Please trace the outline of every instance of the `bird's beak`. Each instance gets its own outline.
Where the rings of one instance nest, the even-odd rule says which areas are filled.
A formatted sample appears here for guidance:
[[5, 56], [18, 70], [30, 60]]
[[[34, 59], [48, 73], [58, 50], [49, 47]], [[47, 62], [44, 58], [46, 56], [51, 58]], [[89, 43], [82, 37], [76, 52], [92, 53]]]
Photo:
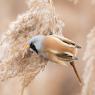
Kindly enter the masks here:
[[27, 42], [24, 46], [24, 49], [28, 49], [30, 47], [28, 43]]

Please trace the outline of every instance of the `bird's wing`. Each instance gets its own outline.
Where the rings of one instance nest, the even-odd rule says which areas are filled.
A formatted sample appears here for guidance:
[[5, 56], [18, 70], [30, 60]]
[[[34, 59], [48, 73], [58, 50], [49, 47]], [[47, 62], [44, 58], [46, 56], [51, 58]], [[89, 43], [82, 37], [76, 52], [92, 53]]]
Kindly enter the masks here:
[[60, 54], [64, 55], [64, 53], [67, 53], [67, 55], [72, 54], [74, 56], [76, 53], [77, 49], [72, 45], [70, 45], [62, 41], [54, 36], [51, 35], [51, 36], [46, 37], [43, 43], [44, 49], [52, 53], [56, 54]]
[[60, 58], [61, 58], [65, 61], [66, 61], [79, 60], [77, 59], [79, 58], [75, 57], [74, 56], [72, 53], [68, 52], [59, 52], [55, 50], [49, 49], [47, 51], [55, 55]]
[[59, 39], [63, 42], [76, 47], [76, 48], [80, 48], [82, 47], [78, 45], [73, 41], [67, 38], [56, 35], [52, 35], [55, 37]]

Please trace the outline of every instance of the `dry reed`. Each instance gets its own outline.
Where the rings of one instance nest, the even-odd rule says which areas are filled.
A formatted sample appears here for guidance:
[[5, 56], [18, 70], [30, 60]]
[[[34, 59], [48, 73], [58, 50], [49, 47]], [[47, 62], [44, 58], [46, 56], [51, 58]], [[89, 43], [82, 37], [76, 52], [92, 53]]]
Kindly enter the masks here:
[[95, 26], [88, 35], [87, 38], [87, 44], [85, 53], [84, 58], [85, 62], [86, 60], [86, 65], [84, 71], [83, 77], [84, 83], [82, 90], [82, 95], [95, 95]]
[[3, 81], [7, 79], [12, 78], [17, 76], [20, 77], [22, 84], [22, 90], [29, 85], [29, 84], [34, 77], [44, 68], [47, 63], [47, 60], [45, 60], [42, 58], [38, 56], [33, 53], [28, 52], [30, 51], [24, 46], [26, 45], [28, 40], [34, 35], [41, 34], [47, 35], [51, 33], [62, 35], [63, 27], [64, 25], [63, 20], [56, 16], [53, 4], [50, 0], [29, 0], [28, 2], [29, 8], [26, 12], [22, 14], [17, 17], [16, 21], [12, 22], [10, 25], [9, 29], [3, 34], [1, 39], [0, 42], [0, 80], [4, 80]]

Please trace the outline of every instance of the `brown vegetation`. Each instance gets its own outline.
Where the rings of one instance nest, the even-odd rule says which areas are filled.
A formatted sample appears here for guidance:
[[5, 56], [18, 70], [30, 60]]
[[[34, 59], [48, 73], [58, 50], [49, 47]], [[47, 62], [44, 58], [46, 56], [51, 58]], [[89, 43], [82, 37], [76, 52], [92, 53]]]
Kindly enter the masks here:
[[31, 2], [30, 1], [31, 6], [28, 10], [28, 11], [23, 14], [18, 16], [17, 20], [11, 23], [9, 28], [8, 31], [3, 34], [1, 39], [0, 46], [1, 53], [0, 54], [0, 79], [3, 80], [17, 76], [20, 76], [21, 78], [22, 83], [23, 87], [22, 89], [28, 85], [31, 81], [38, 73], [43, 68], [44, 68], [47, 62], [42, 58], [41, 58], [33, 53], [33, 54], [29, 52], [29, 51], [25, 46], [30, 38], [34, 35], [38, 34], [42, 34], [47, 35], [50, 33], [55, 33], [62, 35], [63, 24], [62, 20], [57, 17], [56, 16], [55, 11], [54, 13], [54, 8], [53, 4], [50, 3], [53, 3], [48, 1], [42, 0], [35, 0]]
[[[31, 82], [31, 84], [25, 89], [24, 95], [77, 95], [81, 95], [81, 89], [82, 87], [79, 85], [75, 75], [73, 71], [70, 66], [70, 68], [62, 67], [60, 65], [43, 63], [41, 59], [37, 56], [33, 56], [24, 48], [23, 47], [31, 36], [36, 34], [37, 33], [43, 33], [47, 35], [49, 31], [57, 31], [60, 36], [62, 33], [67, 37], [76, 42], [80, 45], [82, 46], [82, 48], [79, 53], [80, 58], [76, 65], [81, 77], [84, 76], [83, 81], [84, 79], [84, 87], [83, 85], [82, 95], [88, 95], [94, 93], [92, 89], [93, 88], [95, 87], [93, 84], [95, 79], [93, 75], [94, 75], [94, 62], [92, 56], [94, 56], [94, 40], [95, 32], [90, 32], [91, 28], [94, 31], [95, 31], [92, 27], [95, 26], [95, 0], [54, 0], [53, 4], [55, 5], [55, 9], [52, 5], [51, 6], [52, 2], [47, 3], [47, 0], [44, 0], [44, 2], [34, 3], [34, 7], [32, 5], [35, 0], [0, 0], [0, 76], [1, 80], [4, 80], [9, 79], [9, 80], [2, 82], [0, 82], [0, 95], [19, 95], [21, 91], [21, 87], [25, 87]], [[33, 17], [33, 11], [35, 8], [37, 15]], [[63, 16], [64, 22], [57, 16], [59, 14], [61, 15], [59, 16]], [[41, 10], [43, 9], [41, 8], [47, 9], [47, 11], [43, 10], [43, 11], [38, 10], [39, 6]], [[43, 21], [49, 21], [51, 22], [49, 24]], [[86, 35], [92, 35], [92, 37], [88, 36], [86, 40]], [[85, 50], [85, 49], [89, 47], [88, 46], [92, 47], [90, 51], [90, 48]], [[85, 57], [85, 61], [82, 60], [84, 55]], [[34, 63], [38, 63], [41, 62], [38, 66]], [[63, 28], [65, 22], [64, 32], [63, 33]], [[35, 61], [38, 57], [40, 59], [35, 62]], [[44, 70], [44, 65], [48, 65], [46, 67]], [[44, 28], [41, 28], [41, 23]], [[23, 54], [25, 55], [24, 58], [26, 59], [23, 59]], [[28, 9], [27, 7], [25, 1], [28, 5]], [[44, 17], [50, 18], [48, 20]], [[19, 14], [21, 15], [17, 17], [18, 13]], [[86, 47], [86, 42], [88, 42], [87, 46]], [[35, 22], [37, 23], [31, 23], [33, 22], [31, 21]], [[33, 31], [34, 28], [36, 32]], [[31, 63], [31, 60], [33, 64], [29, 64]], [[38, 74], [36, 77], [34, 75]], [[23, 86], [20, 85], [21, 82]], [[10, 25], [10, 28], [7, 27]], [[86, 59], [86, 55], [88, 56]], [[32, 82], [31, 81], [31, 79], [33, 79]], [[83, 53], [86, 52], [86, 54]], [[26, 12], [24, 11], [27, 10]], [[12, 21], [15, 20], [14, 22]], [[11, 24], [9, 23], [12, 22]], [[39, 74], [37, 73], [40, 72]]]

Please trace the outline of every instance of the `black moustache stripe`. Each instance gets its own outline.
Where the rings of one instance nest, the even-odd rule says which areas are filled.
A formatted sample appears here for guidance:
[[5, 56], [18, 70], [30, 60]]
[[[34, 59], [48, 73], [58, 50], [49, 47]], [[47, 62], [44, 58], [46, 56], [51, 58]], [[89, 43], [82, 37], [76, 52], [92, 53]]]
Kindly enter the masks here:
[[38, 51], [33, 43], [31, 43], [30, 46], [31, 50], [32, 48], [34, 52], [35, 51], [38, 55]]

